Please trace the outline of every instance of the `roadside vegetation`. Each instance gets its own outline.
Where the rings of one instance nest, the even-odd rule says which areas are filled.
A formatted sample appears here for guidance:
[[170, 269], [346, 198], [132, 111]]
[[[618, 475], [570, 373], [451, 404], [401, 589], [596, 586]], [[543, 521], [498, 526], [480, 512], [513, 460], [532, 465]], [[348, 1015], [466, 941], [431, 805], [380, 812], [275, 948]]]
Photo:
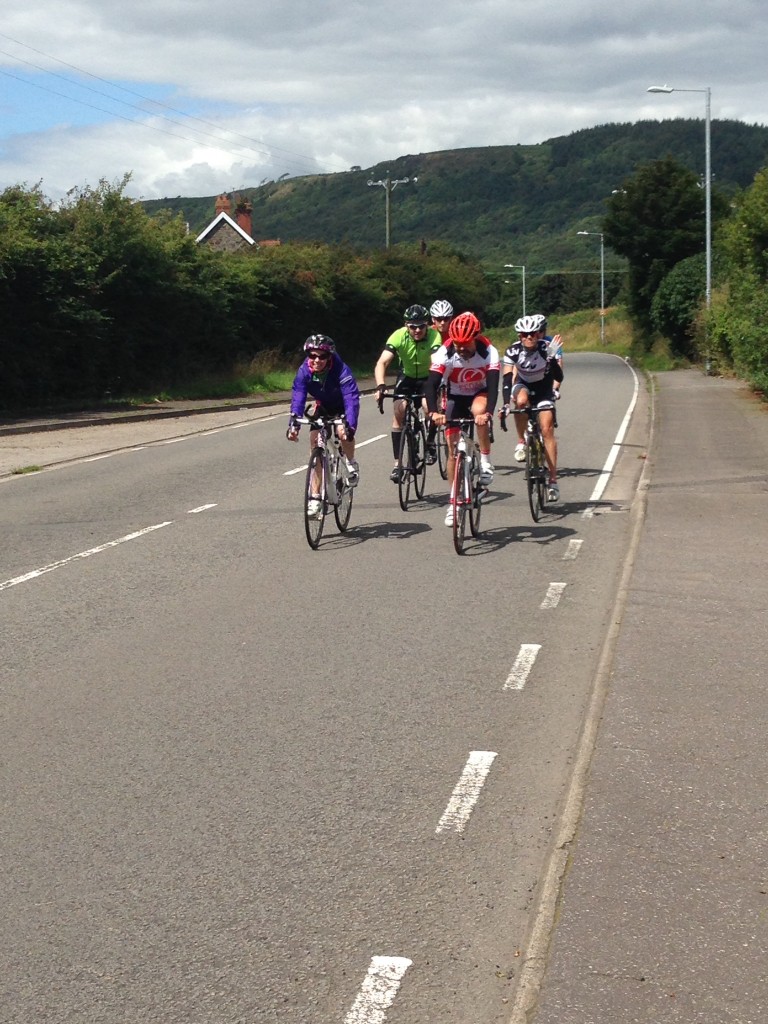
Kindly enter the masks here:
[[[316, 331], [331, 334], [347, 362], [361, 375], [368, 375], [384, 342], [410, 303], [448, 297], [456, 309], [475, 309], [500, 349], [509, 342], [520, 308], [521, 280], [514, 268], [500, 272], [446, 243], [371, 250], [316, 242], [294, 243], [236, 253], [218, 253], [196, 243], [181, 217], [167, 213], [154, 216], [124, 195], [128, 177], [121, 182], [74, 190], [65, 202], [53, 205], [38, 187], [13, 186], [0, 193], [0, 314], [4, 328], [0, 357], [0, 409], [8, 412], [169, 399], [233, 398], [284, 389], [290, 384], [304, 337]], [[704, 203], [698, 177], [672, 157], [639, 167], [604, 203], [605, 215], [576, 222], [580, 231], [602, 235], [606, 246], [627, 270], [605, 279], [605, 340], [601, 338], [595, 274], [570, 271], [529, 275], [526, 306], [549, 315], [551, 331], [562, 334], [566, 352], [604, 348], [650, 370], [699, 363], [710, 372], [739, 376], [763, 393], [768, 387], [768, 169], [761, 170], [743, 191], [713, 196], [714, 248], [712, 302], [707, 309], [704, 291]]]

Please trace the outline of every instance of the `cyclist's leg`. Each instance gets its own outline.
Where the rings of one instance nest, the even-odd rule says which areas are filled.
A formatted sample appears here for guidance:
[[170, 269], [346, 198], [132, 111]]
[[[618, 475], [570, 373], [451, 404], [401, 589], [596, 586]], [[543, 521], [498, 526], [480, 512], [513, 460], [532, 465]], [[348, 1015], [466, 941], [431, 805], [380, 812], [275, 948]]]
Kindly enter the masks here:
[[[517, 439], [514, 457], [517, 462], [524, 462], [526, 458], [525, 451], [525, 433], [528, 421], [527, 415], [523, 413], [515, 413], [514, 417], [517, 434]], [[528, 389], [523, 383], [516, 383], [512, 389], [512, 404], [513, 408], [524, 408], [530, 404], [530, 397]]]
[[[476, 434], [481, 455], [481, 476], [480, 481], [483, 487], [489, 486], [493, 480], [494, 470], [491, 460], [490, 423], [476, 424]], [[474, 418], [487, 412], [488, 393], [484, 391], [475, 395], [472, 400], [471, 413]]]

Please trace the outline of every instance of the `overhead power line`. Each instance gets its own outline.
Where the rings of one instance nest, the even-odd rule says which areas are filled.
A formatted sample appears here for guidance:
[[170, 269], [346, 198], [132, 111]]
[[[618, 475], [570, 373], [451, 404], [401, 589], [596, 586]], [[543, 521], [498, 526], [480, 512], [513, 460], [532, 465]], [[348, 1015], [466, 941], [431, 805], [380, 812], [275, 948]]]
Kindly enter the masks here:
[[[137, 98], [144, 102], [182, 116], [188, 121], [193, 121], [243, 140], [249, 149], [253, 146], [260, 147], [252, 150], [263, 157], [265, 148], [269, 153], [284, 154], [284, 162], [296, 166], [295, 161], [310, 165], [313, 171], [316, 167], [315, 157], [293, 152], [271, 144], [264, 140], [252, 138], [232, 129], [224, 129], [217, 123], [196, 116], [94, 74], [0, 32], [0, 37], [8, 40], [81, 75]], [[43, 73], [61, 79], [71, 85], [97, 94], [113, 102], [132, 108], [147, 116], [156, 116], [170, 123], [215, 140], [221, 149], [229, 149], [229, 140], [175, 120], [161, 113], [154, 114], [144, 108], [120, 99], [105, 92], [43, 67], [7, 51], [0, 51], [4, 55]], [[0, 68], [0, 73], [73, 102], [154, 130], [198, 144], [199, 140], [191, 139], [146, 123], [94, 105], [75, 97], [27, 80]]]

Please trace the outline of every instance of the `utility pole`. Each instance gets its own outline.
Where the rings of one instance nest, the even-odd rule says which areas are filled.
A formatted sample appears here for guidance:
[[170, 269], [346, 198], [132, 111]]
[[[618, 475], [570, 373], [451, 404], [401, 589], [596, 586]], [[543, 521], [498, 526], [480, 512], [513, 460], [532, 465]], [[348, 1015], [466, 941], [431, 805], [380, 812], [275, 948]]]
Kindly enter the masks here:
[[522, 269], [522, 315], [526, 316], [526, 267], [522, 265], [505, 264], [504, 267], [512, 269]]
[[418, 181], [418, 177], [407, 177], [400, 179], [392, 179], [388, 171], [386, 179], [375, 181], [370, 179], [367, 183], [368, 186], [379, 186], [385, 188], [385, 245], [386, 249], [390, 249], [391, 233], [391, 194], [397, 185]]

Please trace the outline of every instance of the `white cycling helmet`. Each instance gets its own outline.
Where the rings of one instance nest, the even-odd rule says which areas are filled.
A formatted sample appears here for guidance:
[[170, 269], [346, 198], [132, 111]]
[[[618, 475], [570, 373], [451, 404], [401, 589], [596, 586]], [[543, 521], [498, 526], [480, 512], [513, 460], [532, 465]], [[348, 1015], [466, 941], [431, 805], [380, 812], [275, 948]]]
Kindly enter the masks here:
[[542, 318], [539, 313], [534, 315], [527, 315], [519, 318], [514, 325], [514, 329], [516, 333], [524, 333], [537, 332], [542, 329], [540, 322]]
[[430, 313], [433, 318], [441, 318], [453, 316], [454, 311], [452, 305], [447, 300], [439, 299], [434, 302], [430, 308]]

